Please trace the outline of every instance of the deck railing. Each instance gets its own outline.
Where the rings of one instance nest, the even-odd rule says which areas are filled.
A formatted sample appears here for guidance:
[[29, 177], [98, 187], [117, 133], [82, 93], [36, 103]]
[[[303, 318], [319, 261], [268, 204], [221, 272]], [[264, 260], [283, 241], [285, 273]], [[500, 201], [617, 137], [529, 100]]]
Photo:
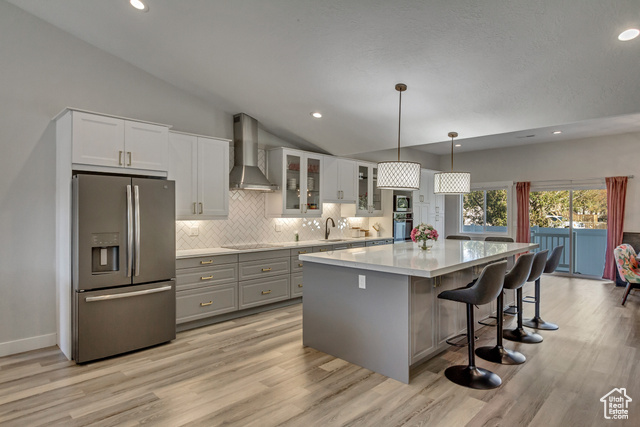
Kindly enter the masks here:
[[580, 274], [601, 277], [604, 269], [604, 265], [606, 246], [606, 230], [598, 229], [574, 229], [570, 238], [569, 232], [570, 228], [546, 228], [545, 227], [531, 227], [531, 242], [540, 244], [539, 250], [543, 250], [547, 249], [550, 251], [556, 246], [561, 245], [565, 246], [557, 271], [562, 272], [570, 272], [570, 239], [571, 237], [574, 250], [574, 255], [573, 262], [575, 274]]

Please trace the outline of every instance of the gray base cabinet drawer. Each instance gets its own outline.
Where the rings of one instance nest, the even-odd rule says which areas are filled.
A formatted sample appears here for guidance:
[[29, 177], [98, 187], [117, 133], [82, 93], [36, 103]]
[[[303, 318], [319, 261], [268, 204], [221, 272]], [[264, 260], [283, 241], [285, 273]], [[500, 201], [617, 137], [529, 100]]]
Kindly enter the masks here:
[[290, 269], [291, 273], [297, 272], [303, 270], [303, 261], [299, 260], [298, 256], [294, 256], [296, 257], [291, 257], [291, 264]]
[[239, 280], [251, 279], [289, 273], [290, 257], [269, 259], [254, 261], [242, 262], [239, 265]]
[[282, 300], [289, 299], [290, 276], [289, 274], [271, 278], [251, 280], [239, 283], [239, 308], [242, 309], [261, 305]]
[[290, 294], [292, 298], [302, 296], [303, 292], [303, 274], [302, 272], [294, 274], [291, 274], [291, 283]]
[[271, 250], [255, 252], [250, 252], [242, 253], [238, 255], [238, 261], [241, 263], [249, 261], [254, 261], [271, 259], [275, 258], [290, 257], [291, 255], [289, 249], [278, 249], [276, 250]]
[[388, 244], [383, 240], [378, 240], [374, 241], [370, 241], [366, 242], [366, 247], [375, 246], [384, 245]]
[[204, 286], [220, 284], [230, 282], [234, 282], [238, 281], [238, 264], [227, 264], [205, 268], [200, 268], [184, 269], [179, 271], [176, 278], [178, 291]]
[[325, 252], [334, 250], [332, 245], [325, 245], [323, 246], [319, 246], [313, 247], [313, 251], [314, 253], [319, 252]]
[[205, 257], [188, 258], [180, 259], [176, 259], [176, 269], [180, 270], [180, 269], [211, 266], [223, 264], [230, 264], [238, 262], [238, 255], [232, 254], [227, 255], [221, 255]]
[[349, 248], [353, 248], [366, 247], [365, 242], [354, 242], [349, 244]]
[[290, 254], [292, 257], [295, 256], [299, 256], [297, 255], [312, 253], [313, 251], [313, 247], [309, 246], [310, 247], [300, 247], [293, 249], [290, 250]]
[[176, 296], [176, 315], [178, 324], [238, 310], [237, 286], [236, 282], [232, 284], [213, 286], [178, 292]]

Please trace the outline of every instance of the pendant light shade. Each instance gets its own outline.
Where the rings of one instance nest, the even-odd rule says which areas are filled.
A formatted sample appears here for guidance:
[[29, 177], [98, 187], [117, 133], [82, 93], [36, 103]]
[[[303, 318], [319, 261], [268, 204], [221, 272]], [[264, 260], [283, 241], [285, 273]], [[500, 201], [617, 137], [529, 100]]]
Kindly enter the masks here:
[[453, 139], [458, 136], [458, 132], [451, 132], [447, 135], [451, 138], [451, 172], [442, 172], [434, 174], [434, 193], [438, 194], [453, 195], [465, 194], [470, 192], [470, 173], [466, 172], [457, 172], [453, 171]]
[[399, 83], [394, 88], [400, 93], [399, 102], [398, 148], [398, 161], [378, 162], [377, 188], [383, 189], [406, 190], [418, 190], [420, 186], [421, 167], [420, 163], [404, 161], [400, 161], [400, 141], [402, 92], [406, 91], [407, 87], [405, 84]]

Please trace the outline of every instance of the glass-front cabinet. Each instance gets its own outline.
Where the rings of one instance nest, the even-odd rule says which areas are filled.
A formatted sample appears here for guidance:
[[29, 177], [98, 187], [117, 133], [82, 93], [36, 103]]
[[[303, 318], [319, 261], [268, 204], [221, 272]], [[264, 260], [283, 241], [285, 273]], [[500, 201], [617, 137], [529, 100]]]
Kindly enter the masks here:
[[358, 163], [358, 184], [357, 188], [358, 192], [358, 197], [356, 207], [356, 216], [382, 216], [382, 190], [377, 187], [377, 164], [363, 163]]
[[266, 214], [270, 217], [320, 217], [322, 212], [322, 204], [320, 199], [322, 182], [321, 178], [322, 164], [322, 155], [293, 149], [280, 148], [269, 151], [267, 157], [268, 161], [267, 176], [270, 181], [280, 187], [279, 191], [267, 194], [266, 201]]

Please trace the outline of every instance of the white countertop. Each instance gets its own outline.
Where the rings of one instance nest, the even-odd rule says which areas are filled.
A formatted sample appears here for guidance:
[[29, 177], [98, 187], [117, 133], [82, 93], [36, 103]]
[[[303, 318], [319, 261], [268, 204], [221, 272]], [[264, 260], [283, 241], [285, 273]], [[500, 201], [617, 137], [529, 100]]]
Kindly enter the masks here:
[[319, 253], [300, 255], [299, 259], [305, 262], [310, 262], [406, 275], [429, 277], [434, 277], [489, 262], [537, 248], [539, 244], [527, 243], [513, 243], [451, 240], [444, 239], [436, 242], [430, 251], [421, 250], [416, 243], [409, 242], [363, 248], [357, 248]]
[[260, 242], [263, 243], [277, 245], [272, 247], [241, 250], [218, 247], [200, 249], [182, 250], [176, 251], [176, 259], [190, 258], [195, 257], [244, 253], [269, 251], [295, 248], [302, 247], [330, 245], [338, 245], [343, 243], [364, 242], [390, 239], [393, 237], [365, 237], [361, 238], [342, 238], [338, 241], [324, 240], [313, 240], [286, 242]]

